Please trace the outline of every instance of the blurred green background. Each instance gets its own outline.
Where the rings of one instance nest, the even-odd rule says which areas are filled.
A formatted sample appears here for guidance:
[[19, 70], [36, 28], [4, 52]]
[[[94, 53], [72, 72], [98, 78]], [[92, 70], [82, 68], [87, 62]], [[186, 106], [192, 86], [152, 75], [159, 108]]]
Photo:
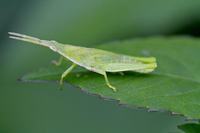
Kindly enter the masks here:
[[40, 47], [36, 47], [29, 44], [8, 39], [7, 31], [12, 31], [31, 35], [45, 39], [51, 39], [60, 42], [94, 47], [102, 43], [111, 41], [122, 40], [131, 38], [161, 35], [171, 36], [172, 35], [187, 35], [199, 37], [200, 33], [200, 0], [56, 0], [34, 0], [1, 0], [0, 3], [0, 90], [0, 133], [64, 133], [68, 132], [79, 133], [102, 133], [106, 132], [115, 133], [159, 133], [178, 132], [176, 125], [185, 122], [183, 117], [177, 116], [172, 116], [167, 112], [162, 112], [150, 113], [143, 109], [130, 108], [119, 106], [116, 102], [103, 100], [95, 96], [91, 96], [82, 92], [73, 86], [67, 85], [63, 91], [57, 90], [58, 85], [54, 83], [48, 84], [43, 84], [21, 83], [16, 80], [24, 74], [42, 67], [49, 65], [52, 59], [57, 59], [59, 56], [47, 49]]

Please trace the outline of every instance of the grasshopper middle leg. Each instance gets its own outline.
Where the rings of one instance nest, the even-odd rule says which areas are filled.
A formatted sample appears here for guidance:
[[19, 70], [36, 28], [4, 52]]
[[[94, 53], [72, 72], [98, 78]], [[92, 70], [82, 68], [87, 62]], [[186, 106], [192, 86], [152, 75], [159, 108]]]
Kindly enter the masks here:
[[74, 63], [64, 72], [63, 73], [61, 76], [60, 83], [60, 85], [63, 85], [63, 79], [74, 69], [77, 65]]

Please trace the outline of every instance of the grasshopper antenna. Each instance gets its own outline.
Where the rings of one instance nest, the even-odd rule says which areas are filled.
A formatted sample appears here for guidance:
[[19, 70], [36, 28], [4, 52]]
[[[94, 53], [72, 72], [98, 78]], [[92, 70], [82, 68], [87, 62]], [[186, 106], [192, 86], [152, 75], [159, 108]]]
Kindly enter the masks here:
[[49, 45], [48, 41], [44, 40], [41, 40], [37, 38], [29, 36], [22, 34], [12, 32], [8, 32], [9, 36], [10, 34], [9, 38], [10, 38], [23, 41], [29, 42], [35, 44], [41, 45], [47, 47], [49, 47]]

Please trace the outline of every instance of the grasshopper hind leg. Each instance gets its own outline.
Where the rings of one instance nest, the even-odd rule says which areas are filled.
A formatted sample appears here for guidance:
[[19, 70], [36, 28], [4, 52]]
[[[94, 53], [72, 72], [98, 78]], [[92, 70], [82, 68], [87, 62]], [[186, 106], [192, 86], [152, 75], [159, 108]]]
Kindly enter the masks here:
[[110, 88], [115, 92], [117, 91], [115, 87], [111, 85], [107, 77], [107, 75], [105, 71], [104, 76], [106, 83], [106, 85]]

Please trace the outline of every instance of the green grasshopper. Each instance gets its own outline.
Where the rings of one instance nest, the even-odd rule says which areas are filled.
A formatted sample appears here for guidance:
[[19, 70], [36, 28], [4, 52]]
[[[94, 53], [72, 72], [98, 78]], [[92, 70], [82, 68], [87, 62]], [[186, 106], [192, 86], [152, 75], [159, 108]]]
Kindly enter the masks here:
[[116, 91], [116, 88], [110, 84], [109, 80], [108, 80], [106, 72], [115, 72], [132, 71], [142, 73], [147, 73], [151, 72], [157, 67], [156, 58], [154, 57], [134, 57], [126, 55], [120, 54], [115, 53], [103, 50], [93, 48], [89, 48], [77, 46], [75, 46], [67, 44], [62, 44], [55, 41], [42, 40], [37, 38], [17, 33], [9, 32], [10, 36], [10, 38], [28, 42], [35, 44], [41, 45], [49, 48], [55, 52], [60, 53], [61, 57], [58, 62], [54, 61], [56, 65], [62, 64], [61, 63], [64, 57], [65, 58], [71, 61], [72, 65], [61, 75], [60, 84], [61, 85], [63, 84], [63, 80], [76, 66], [80, 66], [86, 68], [87, 70], [95, 72], [100, 74], [104, 76], [106, 84], [110, 88], [114, 91]]

